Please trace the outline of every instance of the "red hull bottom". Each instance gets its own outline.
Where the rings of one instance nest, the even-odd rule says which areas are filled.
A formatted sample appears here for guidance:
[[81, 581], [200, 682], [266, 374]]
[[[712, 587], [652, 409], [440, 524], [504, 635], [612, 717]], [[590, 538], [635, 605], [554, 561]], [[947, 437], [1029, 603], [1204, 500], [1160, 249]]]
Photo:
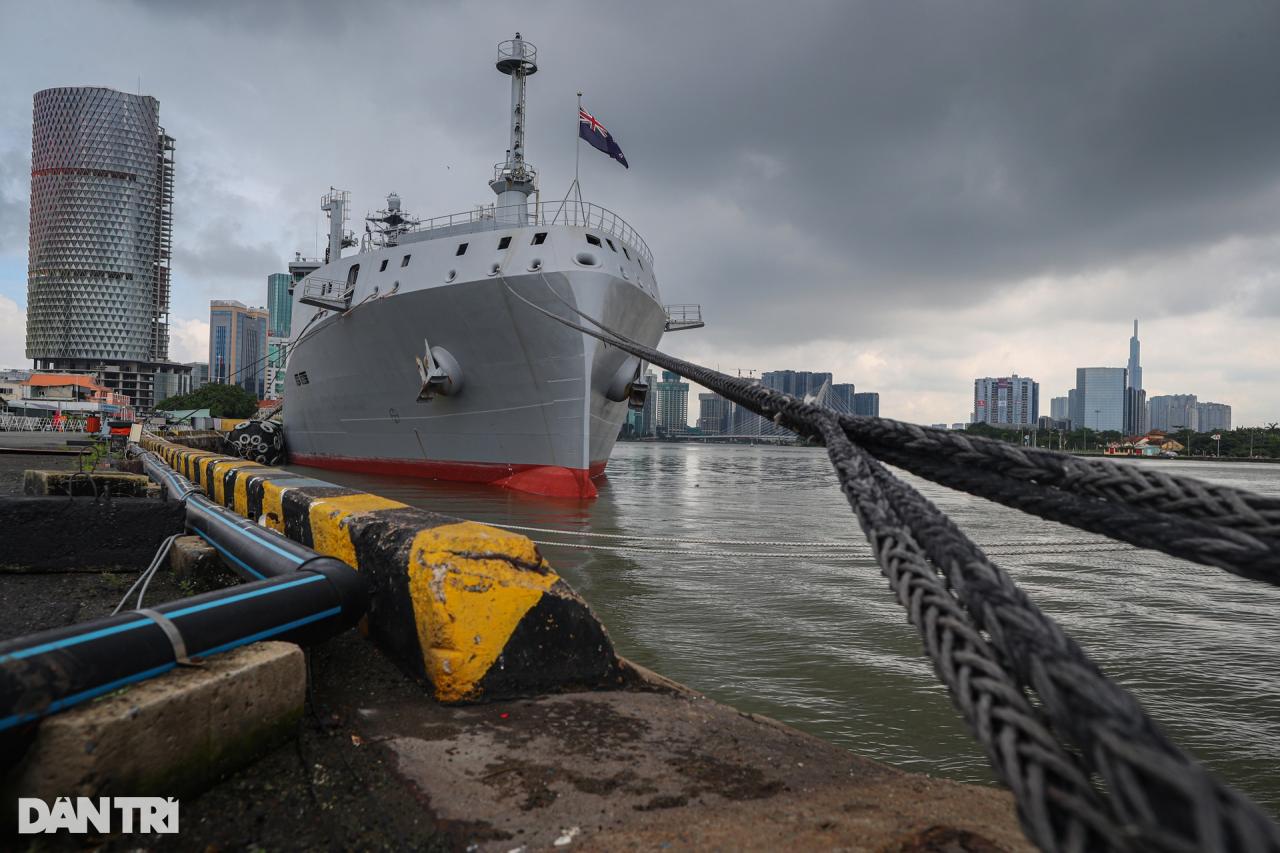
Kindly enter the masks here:
[[593, 462], [588, 470], [547, 465], [453, 462], [367, 458], [290, 453], [290, 462], [325, 469], [429, 478], [449, 481], [493, 484], [519, 491], [553, 497], [584, 499], [595, 498], [598, 493], [592, 479], [603, 474], [607, 461]]

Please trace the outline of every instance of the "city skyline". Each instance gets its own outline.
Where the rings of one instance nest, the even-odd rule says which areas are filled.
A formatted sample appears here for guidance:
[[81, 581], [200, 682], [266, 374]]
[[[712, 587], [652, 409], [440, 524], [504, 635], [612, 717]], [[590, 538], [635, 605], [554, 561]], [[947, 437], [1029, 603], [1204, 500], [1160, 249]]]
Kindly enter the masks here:
[[[1267, 86], [1280, 62], [1264, 34], [1274, 31], [1274, 11], [1219, 9], [1209, 31], [1190, 7], [1166, 7], [1155, 30], [1143, 11], [1082, 4], [1002, 15], [991, 9], [916, 10], [904, 5], [851, 4], [815, 10], [800, 21], [778, 8], [730, 14], [713, 6], [684, 12], [667, 64], [608, 48], [620, 39], [671, 39], [670, 13], [634, 9], [591, 19], [572, 7], [546, 10], [531, 29], [544, 55], [528, 135], [548, 196], [565, 187], [573, 173], [572, 120], [574, 92], [584, 86], [628, 149], [629, 172], [583, 163], [585, 194], [626, 214], [653, 248], [666, 301], [702, 303], [708, 328], [666, 338], [672, 353], [735, 371], [809, 364], [881, 391], [885, 415], [918, 422], [953, 421], [967, 409], [972, 377], [1024, 373], [1060, 393], [1079, 364], [1125, 364], [1115, 328], [1141, 314], [1146, 352], [1162, 354], [1143, 384], [1149, 396], [1194, 390], [1204, 399], [1231, 401], [1239, 424], [1280, 420], [1280, 391], [1270, 374], [1280, 355], [1274, 329], [1280, 307], [1274, 260], [1280, 256], [1280, 124]], [[260, 282], [296, 252], [317, 253], [316, 199], [331, 185], [352, 189], [357, 214], [376, 208], [392, 189], [420, 216], [470, 209], [504, 139], [502, 110], [473, 110], [495, 94], [482, 56], [499, 35], [492, 20], [521, 7], [403, 7], [394, 26], [334, 3], [311, 15], [286, 2], [241, 15], [174, 3], [157, 10], [142, 4], [85, 5], [72, 17], [38, 5], [13, 18], [0, 37], [13, 71], [0, 98], [0, 366], [24, 366], [31, 95], [50, 86], [92, 84], [155, 95], [165, 106], [165, 125], [183, 144], [177, 167], [171, 357], [177, 362], [204, 359], [208, 299], [228, 298], [259, 305]], [[385, 56], [425, 52], [442, 74], [391, 95], [381, 82]], [[326, 103], [346, 103], [349, 118], [321, 134], [264, 134], [284, 116], [306, 116]], [[785, 26], [779, 60], [726, 76], [736, 46], [764, 39]], [[342, 38], [350, 68], [338, 76], [310, 49], [323, 19], [325, 36]], [[837, 47], [857, 85], [839, 86], [802, 59]], [[145, 36], [150, 50], [121, 52], [104, 33]], [[75, 63], [37, 62], [37, 46], [54, 41]], [[1186, 55], [1196, 55], [1205, 85], [1185, 86]], [[1148, 60], [1119, 69], [1098, 58], [1133, 54]], [[719, 104], [717, 121], [705, 120], [707, 98]], [[1065, 59], [1053, 70], [1040, 60], [1048, 51]], [[794, 133], [801, 120], [818, 125], [813, 133]]]

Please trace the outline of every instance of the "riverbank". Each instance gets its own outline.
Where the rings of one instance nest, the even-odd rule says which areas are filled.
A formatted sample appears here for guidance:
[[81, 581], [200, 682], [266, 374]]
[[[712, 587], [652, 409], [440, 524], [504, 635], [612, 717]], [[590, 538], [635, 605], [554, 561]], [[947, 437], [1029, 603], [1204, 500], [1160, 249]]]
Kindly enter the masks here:
[[[563, 693], [474, 706], [438, 705], [355, 631], [310, 649], [307, 708], [294, 739], [196, 797], [182, 800], [181, 836], [106, 838], [106, 849], [170, 848], [367, 849], [652, 849], [777, 849], [786, 847], [914, 850], [949, 844], [961, 849], [1029, 849], [1018, 830], [1008, 793], [903, 772], [760, 716], [734, 709], [637, 666], [628, 689]], [[0, 582], [0, 634], [10, 637], [108, 614], [141, 565], [112, 572], [80, 574], [9, 573]], [[149, 587], [148, 601], [172, 600], [192, 592], [162, 572]], [[28, 467], [44, 467], [48, 457], [28, 457]]]

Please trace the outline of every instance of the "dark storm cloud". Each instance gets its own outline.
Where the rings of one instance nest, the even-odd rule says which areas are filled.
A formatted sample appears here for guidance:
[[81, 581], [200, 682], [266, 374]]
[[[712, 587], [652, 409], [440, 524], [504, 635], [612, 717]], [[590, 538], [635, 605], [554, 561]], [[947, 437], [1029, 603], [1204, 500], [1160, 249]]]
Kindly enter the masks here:
[[[224, 286], [243, 279], [246, 292], [224, 295], [260, 303], [264, 277], [297, 249], [314, 250], [316, 197], [331, 183], [351, 189], [358, 214], [394, 188], [418, 215], [445, 214], [492, 198], [483, 182], [505, 147], [506, 88], [491, 64], [495, 43], [519, 29], [539, 47], [540, 69], [530, 85], [529, 155], [542, 174], [543, 199], [561, 196], [572, 174], [574, 91], [615, 132], [633, 168], [625, 172], [588, 149], [581, 154], [587, 198], [618, 210], [644, 234], [657, 256], [657, 275], [670, 302], [701, 301], [711, 322], [696, 338], [708, 346], [896, 339], [896, 359], [925, 348], [911, 337], [950, 341], [952, 317], [1027, 292], [1027, 279], [1104, 280], [1087, 303], [1044, 301], [1034, 322], [1047, 327], [1070, 311], [1084, 323], [1143, 302], [1143, 316], [1195, 313], [1211, 303], [1241, 313], [1276, 311], [1276, 282], [1264, 268], [1275, 251], [1249, 254], [1274, 235], [1280, 190], [1280, 12], [1278, 4], [944, 2], [468, 3], [140, 0], [130, 4], [82, 4], [75, 16], [32, 7], [28, 33], [0, 37], [21, 78], [0, 95], [0, 115], [30, 116], [30, 92], [45, 86], [92, 82], [132, 88], [138, 77], [161, 101], [163, 122], [179, 139], [176, 262], [189, 281], [204, 275]], [[1203, 261], [1211, 247], [1236, 241], [1244, 248], [1223, 268]], [[101, 34], [118, 31], [148, 50], [123, 53]], [[57, 42], [59, 63], [39, 62], [41, 46]], [[192, 317], [205, 311], [194, 298], [182, 308]]]
[[[706, 13], [707, 20], [680, 33], [674, 13], [653, 16], [647, 29], [675, 32], [646, 73], [625, 81], [642, 114], [627, 116], [626, 140], [654, 162], [655, 197], [713, 187], [757, 218], [794, 223], [821, 235], [829, 252], [847, 258], [845, 278], [820, 283], [810, 292], [821, 298], [849, 283], [887, 281], [930, 298], [971, 291], [972, 284], [1114, 264], [1128, 257], [1201, 244], [1270, 227], [1280, 170], [1280, 7], [1259, 5], [1146, 4], [880, 4], [794, 7], [795, 21]], [[761, 153], [777, 163], [778, 178], [755, 177], [739, 154]], [[654, 44], [641, 34], [633, 44]]]

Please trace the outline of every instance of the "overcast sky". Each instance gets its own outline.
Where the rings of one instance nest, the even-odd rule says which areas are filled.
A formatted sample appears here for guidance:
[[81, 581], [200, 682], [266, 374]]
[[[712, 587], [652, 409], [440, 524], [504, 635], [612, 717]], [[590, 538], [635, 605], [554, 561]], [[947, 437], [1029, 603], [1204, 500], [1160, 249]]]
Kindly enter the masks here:
[[584, 195], [629, 219], [651, 245], [665, 301], [702, 303], [707, 329], [668, 336], [664, 349], [727, 370], [822, 370], [881, 395], [883, 415], [925, 423], [967, 420], [975, 377], [1019, 373], [1041, 382], [1042, 413], [1073, 384], [1075, 366], [1124, 366], [1132, 319], [1140, 318], [1147, 394], [1188, 393], [1233, 405], [1236, 425], [1280, 419], [1280, 4], [1179, 2], [485, 3], [441, 2], [0, 2], [0, 366], [23, 366], [32, 93], [54, 85], [103, 85], [158, 97], [162, 123], [177, 140], [173, 358], [206, 360], [209, 298], [265, 303], [265, 279], [297, 251], [315, 254], [321, 222], [317, 199], [331, 185], [351, 190], [357, 215], [374, 208], [394, 189], [419, 216], [455, 212], [493, 199], [485, 181], [505, 150], [508, 83], [492, 66], [497, 43], [518, 30], [539, 49], [540, 72], [530, 80], [528, 158], [540, 171], [544, 197], [561, 195], [573, 176], [576, 92], [622, 144], [631, 169], [583, 148]]

